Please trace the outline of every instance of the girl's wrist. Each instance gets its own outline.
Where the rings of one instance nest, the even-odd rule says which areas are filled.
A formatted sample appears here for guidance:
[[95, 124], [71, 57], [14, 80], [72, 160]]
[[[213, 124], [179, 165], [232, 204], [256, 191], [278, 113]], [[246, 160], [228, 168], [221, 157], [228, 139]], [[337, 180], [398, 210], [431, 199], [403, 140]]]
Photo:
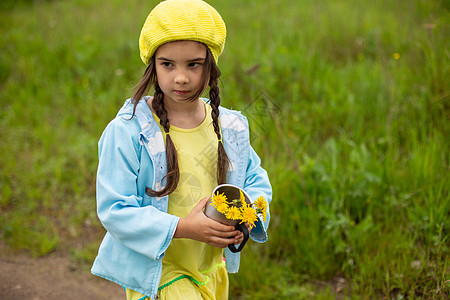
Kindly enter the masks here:
[[185, 230], [186, 226], [186, 222], [185, 218], [180, 218], [178, 223], [173, 237], [176, 238], [187, 238]]

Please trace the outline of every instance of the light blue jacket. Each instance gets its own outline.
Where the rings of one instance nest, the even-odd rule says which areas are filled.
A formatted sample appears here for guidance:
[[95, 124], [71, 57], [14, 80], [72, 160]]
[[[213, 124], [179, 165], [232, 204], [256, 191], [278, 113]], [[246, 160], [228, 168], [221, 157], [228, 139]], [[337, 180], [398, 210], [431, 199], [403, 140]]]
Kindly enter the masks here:
[[[137, 106], [135, 115], [130, 121], [133, 105], [128, 99], [117, 115], [106, 128], [99, 142], [99, 162], [97, 174], [97, 214], [107, 232], [100, 246], [99, 251], [92, 268], [92, 273], [153, 298], [157, 293], [162, 271], [162, 259], [172, 239], [180, 217], [167, 214], [168, 197], [151, 197], [144, 193], [147, 186], [159, 191], [166, 182], [162, 179], [166, 174], [166, 156], [163, 135], [146, 102], [149, 97], [144, 97]], [[227, 177], [227, 183], [233, 184], [244, 189], [253, 200], [262, 195], [270, 203], [272, 196], [272, 191], [266, 171], [260, 167], [260, 159], [250, 145], [247, 119], [241, 113], [220, 107], [220, 120], [225, 148], [231, 164]], [[250, 237], [257, 242], [265, 242], [267, 238], [266, 230], [270, 219], [269, 212], [265, 223], [260, 218], [251, 232]], [[232, 253], [225, 247], [226, 266], [229, 273], [236, 273], [239, 268], [240, 253]]]

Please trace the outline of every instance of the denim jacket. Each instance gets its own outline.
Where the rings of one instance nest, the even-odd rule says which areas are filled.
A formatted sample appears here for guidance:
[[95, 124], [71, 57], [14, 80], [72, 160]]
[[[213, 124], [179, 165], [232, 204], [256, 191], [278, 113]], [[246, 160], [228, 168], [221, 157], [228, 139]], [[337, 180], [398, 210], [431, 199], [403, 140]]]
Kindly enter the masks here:
[[[149, 97], [144, 97], [137, 105], [135, 115], [131, 120], [133, 104], [129, 98], [115, 118], [106, 127], [99, 142], [99, 162], [97, 174], [97, 214], [107, 232], [102, 242], [92, 268], [92, 273], [153, 298], [157, 293], [162, 271], [162, 260], [174, 234], [180, 218], [167, 213], [168, 203], [168, 196], [160, 197], [150, 197], [145, 192], [146, 186], [159, 191], [164, 185], [167, 171], [165, 147], [162, 133], [146, 102]], [[220, 107], [220, 121], [225, 149], [231, 163], [227, 176], [227, 183], [233, 184], [244, 189], [253, 200], [262, 195], [270, 203], [272, 196], [272, 191], [266, 171], [260, 165], [260, 159], [250, 145], [248, 123], [246, 118], [238, 112]], [[261, 243], [267, 240], [266, 230], [270, 219], [269, 212], [265, 222], [259, 218], [250, 235], [253, 240]], [[235, 273], [239, 270], [240, 253], [232, 253], [226, 247], [224, 252], [228, 272]]]

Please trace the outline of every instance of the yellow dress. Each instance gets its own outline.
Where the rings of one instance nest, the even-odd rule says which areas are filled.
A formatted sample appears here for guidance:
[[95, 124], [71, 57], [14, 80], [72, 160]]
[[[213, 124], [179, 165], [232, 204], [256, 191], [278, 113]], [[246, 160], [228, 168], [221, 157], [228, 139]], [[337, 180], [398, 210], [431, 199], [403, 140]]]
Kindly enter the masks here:
[[[188, 239], [173, 239], [162, 261], [163, 269], [160, 284], [158, 291], [159, 299], [200, 299], [223, 300], [228, 299], [228, 277], [223, 256], [223, 249], [213, 247], [204, 243]], [[180, 173], [180, 180], [177, 188], [169, 197], [168, 213], [184, 218], [202, 198], [210, 195], [217, 184], [216, 174], [217, 166], [217, 152], [218, 140], [213, 128], [210, 113], [211, 109], [209, 105], [205, 105], [206, 113], [206, 118], [198, 127], [191, 129], [184, 129], [170, 126], [170, 135], [177, 150]], [[143, 295], [126, 288], [127, 300], [149, 299]], [[155, 115], [154, 117], [159, 124], [159, 119]]]

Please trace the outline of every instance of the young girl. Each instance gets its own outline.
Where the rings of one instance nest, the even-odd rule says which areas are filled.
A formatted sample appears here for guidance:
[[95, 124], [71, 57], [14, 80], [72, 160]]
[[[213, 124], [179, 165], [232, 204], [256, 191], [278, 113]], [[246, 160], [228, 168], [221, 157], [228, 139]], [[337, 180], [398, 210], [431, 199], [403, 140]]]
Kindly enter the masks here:
[[[250, 145], [247, 119], [238, 112], [220, 107], [219, 89], [217, 85], [220, 73], [216, 63], [224, 47], [226, 32], [225, 24], [217, 11], [205, 2], [198, 0], [168, 0], [162, 2], [153, 9], [142, 28], [139, 44], [141, 57], [147, 68], [132, 99], [126, 101], [114, 120], [107, 126], [99, 142], [99, 163], [97, 177], [97, 209], [99, 218], [107, 231], [92, 269], [92, 273], [122, 285], [128, 299], [228, 299], [228, 272], [238, 272], [240, 254], [223, 248], [232, 243], [239, 244], [244, 236], [232, 226], [224, 225], [205, 216], [203, 210], [215, 186], [222, 183], [230, 183], [244, 189], [253, 200], [262, 195], [270, 203], [272, 191], [267, 174], [260, 166], [260, 160]], [[267, 239], [266, 231], [269, 221], [269, 214], [266, 221], [258, 220], [250, 235], [253, 240], [264, 243]], [[199, 98], [209, 85], [210, 100]], [[153, 87], [154, 96], [143, 96]]]

